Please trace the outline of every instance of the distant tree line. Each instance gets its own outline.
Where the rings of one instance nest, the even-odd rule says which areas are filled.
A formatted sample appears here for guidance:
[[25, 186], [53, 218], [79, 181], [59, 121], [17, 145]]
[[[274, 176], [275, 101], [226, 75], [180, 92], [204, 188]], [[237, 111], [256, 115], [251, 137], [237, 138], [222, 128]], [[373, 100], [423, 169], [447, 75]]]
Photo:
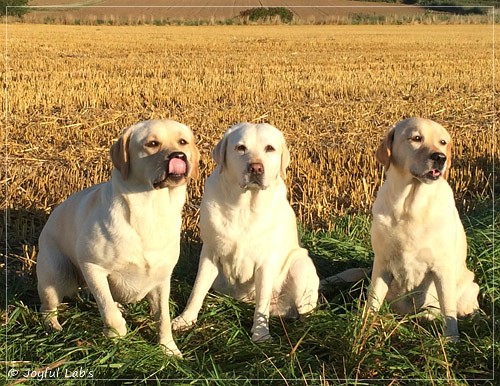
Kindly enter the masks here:
[[27, 6], [30, 0], [0, 0], [0, 16], [21, 16], [28, 12], [29, 8]]
[[293, 13], [288, 8], [282, 7], [268, 7], [270, 8], [262, 7], [258, 7], [245, 10], [240, 12], [240, 17], [247, 18], [251, 21], [257, 21], [268, 20], [277, 17], [284, 23], [290, 23], [293, 18]]
[[[487, 12], [486, 8], [479, 7], [477, 2], [465, 0], [460, 1], [448, 0], [403, 0], [402, 2], [406, 4], [413, 4], [418, 5], [430, 10], [446, 12], [465, 15], [470, 14], [484, 14]], [[480, 5], [487, 5], [487, 1], [479, 4]]]
[[[487, 9], [483, 7], [478, 7], [478, 0], [369, 0], [367, 1], [380, 2], [385, 2], [396, 3], [419, 6], [429, 10], [451, 13], [462, 15], [477, 14], [487, 14]], [[479, 5], [488, 6], [498, 5], [498, 0], [484, 0], [479, 3]]]

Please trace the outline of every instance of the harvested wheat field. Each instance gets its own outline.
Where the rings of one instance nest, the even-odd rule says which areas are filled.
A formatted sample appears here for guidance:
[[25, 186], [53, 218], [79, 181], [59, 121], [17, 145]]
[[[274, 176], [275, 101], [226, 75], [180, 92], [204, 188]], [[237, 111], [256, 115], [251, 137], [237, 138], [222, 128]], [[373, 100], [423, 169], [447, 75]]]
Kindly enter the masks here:
[[[214, 167], [210, 153], [227, 128], [238, 121], [268, 122], [283, 130], [292, 154], [286, 181], [291, 202], [313, 255], [321, 256], [330, 249], [310, 235], [320, 231], [335, 232], [339, 219], [348, 219], [349, 237], [356, 234], [356, 218], [369, 219], [370, 208], [384, 176], [373, 154], [387, 128], [404, 117], [421, 116], [434, 119], [450, 131], [454, 142], [453, 168], [449, 179], [461, 214], [472, 213], [480, 203], [491, 202], [494, 186], [493, 161], [500, 153], [494, 146], [495, 120], [492, 30], [492, 25], [308, 26], [74, 26], [11, 24], [7, 26], [6, 71], [2, 76], [8, 92], [0, 97], [6, 109], [6, 168], [2, 169], [1, 188], [6, 194], [1, 204], [7, 220], [7, 262], [9, 266], [9, 302], [20, 299], [35, 309], [38, 302], [33, 278], [38, 236], [49, 213], [71, 193], [109, 178], [111, 167], [109, 148], [124, 128], [146, 118], [172, 118], [188, 125], [194, 131], [201, 154], [201, 179], [191, 182], [184, 214], [184, 254], [191, 254], [195, 262], [199, 248], [197, 229], [199, 205], [205, 179]], [[333, 337], [330, 351], [321, 343], [302, 343], [310, 348], [311, 356], [299, 360], [310, 364], [313, 376], [338, 379], [392, 377], [391, 370], [374, 369], [381, 361], [370, 356], [386, 350], [384, 334], [376, 348], [363, 339], [346, 342], [346, 351], [359, 342], [360, 346], [347, 355]], [[302, 374], [289, 374], [290, 364], [276, 367], [273, 361], [298, 360], [294, 353], [300, 342], [310, 342], [309, 333], [296, 326], [297, 344], [290, 354], [278, 344], [289, 339], [288, 333], [272, 344], [269, 362], [250, 358], [236, 359], [224, 350], [241, 344], [240, 331], [220, 345], [219, 363], [229, 364], [221, 371], [224, 376], [279, 378], [284, 371], [292, 379]], [[491, 375], [489, 329], [468, 363], [449, 364], [441, 346], [430, 340], [437, 361], [423, 363], [420, 355], [396, 361], [422, 367], [422, 373], [393, 370], [403, 377], [458, 377]], [[213, 338], [194, 334], [176, 338], [188, 358], [213, 349], [203, 346]], [[485, 269], [480, 279], [483, 306], [492, 313], [494, 292]], [[181, 280], [173, 285], [174, 312], [179, 312], [189, 293], [188, 285]], [[176, 369], [156, 377], [212, 377], [211, 363], [191, 373]], [[27, 323], [13, 322], [10, 333], [21, 339], [37, 317], [25, 315], [18, 303], [17, 308]], [[139, 361], [131, 352], [129, 359], [115, 359], [138, 365], [137, 374], [156, 373], [153, 363]], [[56, 350], [45, 359], [32, 359], [34, 368], [66, 357]], [[233, 363], [274, 364], [265, 370], [237, 370]], [[12, 360], [26, 359], [32, 346], [18, 341], [15, 346], [25, 348], [24, 354], [9, 354]], [[371, 258], [365, 243], [361, 249], [345, 248], [345, 257], [361, 251], [364, 259]], [[77, 348], [90, 359], [88, 351], [100, 346], [83, 342]], [[347, 312], [346, 325], [356, 329], [356, 313]], [[350, 338], [341, 327], [328, 327], [325, 331]], [[129, 379], [136, 370], [117, 371], [113, 376]], [[94, 309], [95, 329], [94, 334], [99, 338], [100, 322]], [[196, 271], [195, 265], [188, 268], [187, 281], [192, 280]], [[222, 307], [228, 303], [222, 298], [213, 301]], [[400, 332], [398, 321], [390, 334]], [[368, 358], [374, 359], [365, 368], [362, 362]], [[147, 322], [136, 322], [140, 332]], [[484, 324], [493, 328], [488, 316]], [[418, 339], [410, 347], [420, 346]]]
[[450, 180], [460, 207], [467, 211], [477, 198], [489, 195], [492, 190], [493, 129], [492, 48], [491, 26], [306, 26], [174, 27], [84, 27], [13, 25], [8, 27], [7, 114], [8, 173], [2, 184], [8, 183], [8, 207], [13, 210], [26, 210], [47, 214], [70, 193], [108, 178], [111, 165], [107, 149], [124, 128], [141, 119], [168, 117], [185, 123], [194, 129], [202, 155], [202, 178], [191, 185], [191, 199], [186, 211], [186, 227], [196, 228], [196, 212], [205, 178], [214, 167], [209, 153], [226, 128], [238, 121], [269, 122], [284, 131], [293, 155], [288, 180], [291, 201], [304, 227], [314, 229], [328, 229], [333, 216], [369, 211], [376, 191], [381, 181], [381, 169], [376, 163], [373, 153], [387, 127], [404, 117], [419, 115], [434, 119], [450, 130], [455, 142], [455, 158]]

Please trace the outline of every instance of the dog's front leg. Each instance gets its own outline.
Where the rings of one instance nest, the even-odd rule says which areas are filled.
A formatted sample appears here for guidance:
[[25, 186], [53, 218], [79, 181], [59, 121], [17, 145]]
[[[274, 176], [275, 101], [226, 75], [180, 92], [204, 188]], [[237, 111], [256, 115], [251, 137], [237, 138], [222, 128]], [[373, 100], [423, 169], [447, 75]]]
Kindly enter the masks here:
[[182, 354], [175, 343], [173, 339], [169, 307], [170, 285], [170, 277], [148, 294], [148, 299], [155, 317], [158, 323], [158, 327], [159, 343], [162, 347], [165, 353], [169, 355], [173, 355], [182, 358]]
[[126, 323], [117, 305], [113, 299], [108, 282], [108, 272], [98, 265], [91, 263], [83, 263], [81, 266], [81, 270], [87, 284], [97, 303], [104, 325], [104, 332], [107, 337], [123, 336], [126, 335], [127, 331]]
[[251, 330], [252, 334], [252, 341], [257, 342], [265, 341], [271, 338], [269, 330], [269, 319], [270, 305], [273, 287], [273, 279], [276, 273], [271, 267], [266, 268], [261, 267], [255, 270], [255, 309], [253, 325]]
[[455, 273], [451, 272], [455, 267], [449, 270], [441, 270], [433, 272], [434, 283], [436, 287], [441, 312], [444, 318], [445, 328], [445, 335], [452, 341], [457, 341], [459, 338], [457, 318], [456, 282]]
[[367, 311], [377, 312], [380, 308], [386, 296], [391, 282], [393, 277], [391, 273], [387, 269], [380, 261], [379, 259], [375, 258], [371, 278], [371, 283], [368, 292]]
[[186, 306], [183, 312], [172, 321], [172, 330], [184, 330], [189, 328], [196, 323], [198, 314], [202, 306], [204, 299], [214, 282], [218, 274], [218, 269], [213, 260], [213, 255], [211, 251], [208, 251], [208, 247], [203, 245], [200, 257], [198, 270], [194, 285]]

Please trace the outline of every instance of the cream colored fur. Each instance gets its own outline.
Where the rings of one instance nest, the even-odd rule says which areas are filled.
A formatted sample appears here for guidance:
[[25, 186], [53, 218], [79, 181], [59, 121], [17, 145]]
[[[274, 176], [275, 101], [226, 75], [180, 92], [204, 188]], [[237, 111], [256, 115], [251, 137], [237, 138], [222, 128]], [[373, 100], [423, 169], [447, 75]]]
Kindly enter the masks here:
[[252, 330], [254, 342], [269, 339], [269, 314], [288, 316], [307, 313], [316, 307], [318, 296], [319, 278], [307, 251], [300, 246], [295, 215], [287, 199], [284, 179], [290, 156], [282, 133], [272, 125], [242, 123], [229, 128], [212, 152], [218, 168], [207, 179], [201, 206], [200, 227], [203, 244], [196, 281], [185, 310], [173, 322], [173, 329], [184, 329], [195, 323], [206, 294], [211, 287], [242, 300], [256, 303]]
[[[116, 302], [123, 303], [137, 302], [146, 296], [158, 321], [159, 341], [168, 354], [181, 355], [172, 337], [169, 312], [170, 276], [179, 256], [180, 242], [181, 213], [186, 197], [186, 185], [189, 178], [197, 175], [199, 155], [192, 132], [185, 126], [177, 122], [168, 120], [154, 120], [141, 122], [125, 130], [120, 138], [111, 148], [111, 156], [114, 166], [111, 180], [76, 193], [71, 196], [53, 211], [40, 236], [37, 263], [38, 289], [42, 305], [41, 309], [46, 315], [48, 324], [57, 331], [62, 329], [57, 317], [57, 308], [64, 298], [75, 294], [80, 285], [86, 284], [96, 300], [104, 325], [106, 336], [124, 336], [127, 332], [126, 323]], [[186, 169], [181, 175], [168, 174], [171, 162], [178, 164], [176, 171], [181, 171], [184, 162]]]
[[385, 298], [395, 311], [402, 313], [414, 312], [422, 308], [439, 312], [444, 316], [446, 335], [455, 340], [458, 336], [457, 317], [470, 314], [479, 307], [477, 299], [479, 288], [474, 281], [474, 275], [466, 266], [467, 245], [466, 236], [456, 208], [453, 193], [446, 179], [451, 165], [451, 136], [441, 125], [428, 119], [412, 118], [401, 121], [389, 130], [377, 151], [377, 158], [386, 168], [386, 180], [377, 195], [373, 208], [373, 222], [371, 232], [372, 245], [375, 255], [368, 301], [368, 308], [376, 312]]

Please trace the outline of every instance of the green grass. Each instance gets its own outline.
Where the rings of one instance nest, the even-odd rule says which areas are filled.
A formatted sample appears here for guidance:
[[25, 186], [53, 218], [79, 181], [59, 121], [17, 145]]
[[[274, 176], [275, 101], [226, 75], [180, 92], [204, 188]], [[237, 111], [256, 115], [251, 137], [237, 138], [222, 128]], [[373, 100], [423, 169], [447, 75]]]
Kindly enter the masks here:
[[[163, 384], [168, 379], [170, 384], [204, 384], [208, 385], [293, 384], [321, 385], [334, 384], [366, 384], [371, 380], [397, 379], [396, 384], [416, 384], [410, 379], [437, 384], [484, 384], [482, 380], [500, 376], [494, 365], [494, 356], [498, 359], [499, 345], [492, 337], [500, 332], [493, 316], [498, 310], [499, 282], [493, 271], [494, 238], [498, 240], [499, 232], [495, 230], [491, 204], [486, 204], [463, 217], [470, 244], [469, 266], [475, 271], [477, 280], [481, 287], [480, 304], [483, 311], [458, 323], [462, 339], [457, 344], [447, 344], [440, 338], [442, 329], [440, 321], [428, 322], [414, 315], [396, 316], [384, 309], [380, 314], [363, 319], [361, 312], [365, 299], [367, 281], [329, 288], [323, 293], [317, 310], [303, 320], [283, 321], [274, 317], [271, 322], [272, 341], [256, 345], [249, 339], [254, 307], [224, 296], [210, 294], [205, 301], [196, 327], [189, 331], [175, 334], [175, 339], [184, 356], [183, 360], [165, 357], [155, 342], [156, 332], [145, 301], [129, 306], [125, 315], [131, 333], [123, 339], [106, 339], [102, 332], [102, 324], [93, 298], [84, 292], [61, 308], [62, 333], [46, 333], [37, 311], [38, 301], [33, 270], [21, 270], [12, 260], [6, 280], [8, 285], [7, 310], [3, 310], [5, 344], [1, 349], [1, 357], [6, 359], [3, 380], [9, 372], [16, 381], [24, 375], [34, 376], [24, 384], [38, 384], [36, 369], [49, 385], [70, 384]], [[372, 256], [369, 240], [370, 219], [366, 216], [350, 216], [334, 220], [333, 230], [330, 234], [301, 230], [302, 239], [315, 262], [321, 278], [349, 267], [370, 267]], [[182, 255], [172, 283], [172, 313], [177, 316], [186, 303], [196, 272], [200, 245], [197, 239], [186, 235]]]

